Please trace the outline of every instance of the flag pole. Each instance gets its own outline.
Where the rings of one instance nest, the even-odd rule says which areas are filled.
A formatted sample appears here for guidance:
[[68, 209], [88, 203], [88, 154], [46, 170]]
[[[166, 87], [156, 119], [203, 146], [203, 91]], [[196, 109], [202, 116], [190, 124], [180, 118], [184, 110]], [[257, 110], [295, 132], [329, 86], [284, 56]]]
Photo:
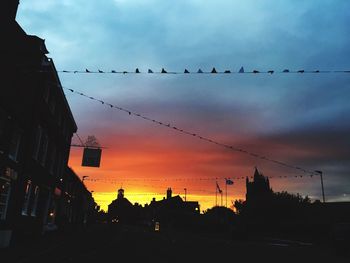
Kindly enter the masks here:
[[227, 181], [226, 180], [228, 179], [225, 179], [225, 186], [226, 190], [225, 188], [226, 192], [226, 209], [227, 207]]
[[216, 191], [215, 194], [216, 192], [215, 201], [215, 206], [217, 206], [217, 182], [216, 180], [216, 184], [215, 187]]
[[221, 190], [221, 208], [223, 205], [223, 192]]

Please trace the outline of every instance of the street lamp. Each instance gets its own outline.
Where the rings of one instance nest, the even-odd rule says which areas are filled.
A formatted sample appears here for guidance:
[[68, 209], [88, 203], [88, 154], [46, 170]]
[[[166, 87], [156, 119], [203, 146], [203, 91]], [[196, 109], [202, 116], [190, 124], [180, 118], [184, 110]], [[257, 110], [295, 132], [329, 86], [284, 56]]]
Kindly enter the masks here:
[[82, 182], [84, 182], [84, 179], [90, 176], [82, 176]]
[[318, 170], [315, 170], [316, 173], [320, 175], [321, 183], [322, 191], [323, 203], [325, 203], [325, 196], [324, 191], [323, 176], [323, 172]]

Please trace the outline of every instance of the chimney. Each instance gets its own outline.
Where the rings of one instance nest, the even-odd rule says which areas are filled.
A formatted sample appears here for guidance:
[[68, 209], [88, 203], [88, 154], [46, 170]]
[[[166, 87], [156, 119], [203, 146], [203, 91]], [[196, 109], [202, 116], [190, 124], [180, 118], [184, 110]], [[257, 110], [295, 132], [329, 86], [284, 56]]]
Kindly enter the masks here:
[[0, 5], [1, 5], [0, 9], [2, 14], [1, 13], [1, 17], [2, 17], [9, 21], [14, 21], [16, 17], [18, 7], [19, 3], [19, 0], [3, 0]]
[[170, 199], [172, 196], [172, 191], [170, 187], [167, 189], [167, 199]]

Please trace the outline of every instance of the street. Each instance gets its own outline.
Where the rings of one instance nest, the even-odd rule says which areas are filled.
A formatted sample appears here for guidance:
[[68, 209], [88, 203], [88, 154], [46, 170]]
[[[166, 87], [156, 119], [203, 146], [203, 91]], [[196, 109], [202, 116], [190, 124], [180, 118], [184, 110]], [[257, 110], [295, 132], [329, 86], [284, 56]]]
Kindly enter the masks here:
[[201, 234], [192, 234], [167, 231], [153, 232], [142, 227], [126, 226], [97, 225], [85, 231], [55, 235], [30, 244], [2, 252], [6, 262], [20, 263], [31, 262], [124, 262], [218, 262], [223, 260], [233, 262], [254, 262], [258, 261], [265, 262], [349, 262], [348, 256], [338, 252], [328, 246], [288, 240], [269, 239], [236, 241], [218, 236]]

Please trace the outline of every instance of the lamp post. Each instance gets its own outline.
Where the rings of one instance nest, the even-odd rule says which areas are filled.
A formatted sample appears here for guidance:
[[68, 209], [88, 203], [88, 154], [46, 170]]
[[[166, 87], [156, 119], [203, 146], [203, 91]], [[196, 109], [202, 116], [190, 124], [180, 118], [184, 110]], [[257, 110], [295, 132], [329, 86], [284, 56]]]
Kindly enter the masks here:
[[316, 173], [320, 175], [321, 182], [322, 192], [323, 203], [325, 203], [325, 196], [324, 191], [323, 176], [323, 172], [318, 170], [315, 170]]

